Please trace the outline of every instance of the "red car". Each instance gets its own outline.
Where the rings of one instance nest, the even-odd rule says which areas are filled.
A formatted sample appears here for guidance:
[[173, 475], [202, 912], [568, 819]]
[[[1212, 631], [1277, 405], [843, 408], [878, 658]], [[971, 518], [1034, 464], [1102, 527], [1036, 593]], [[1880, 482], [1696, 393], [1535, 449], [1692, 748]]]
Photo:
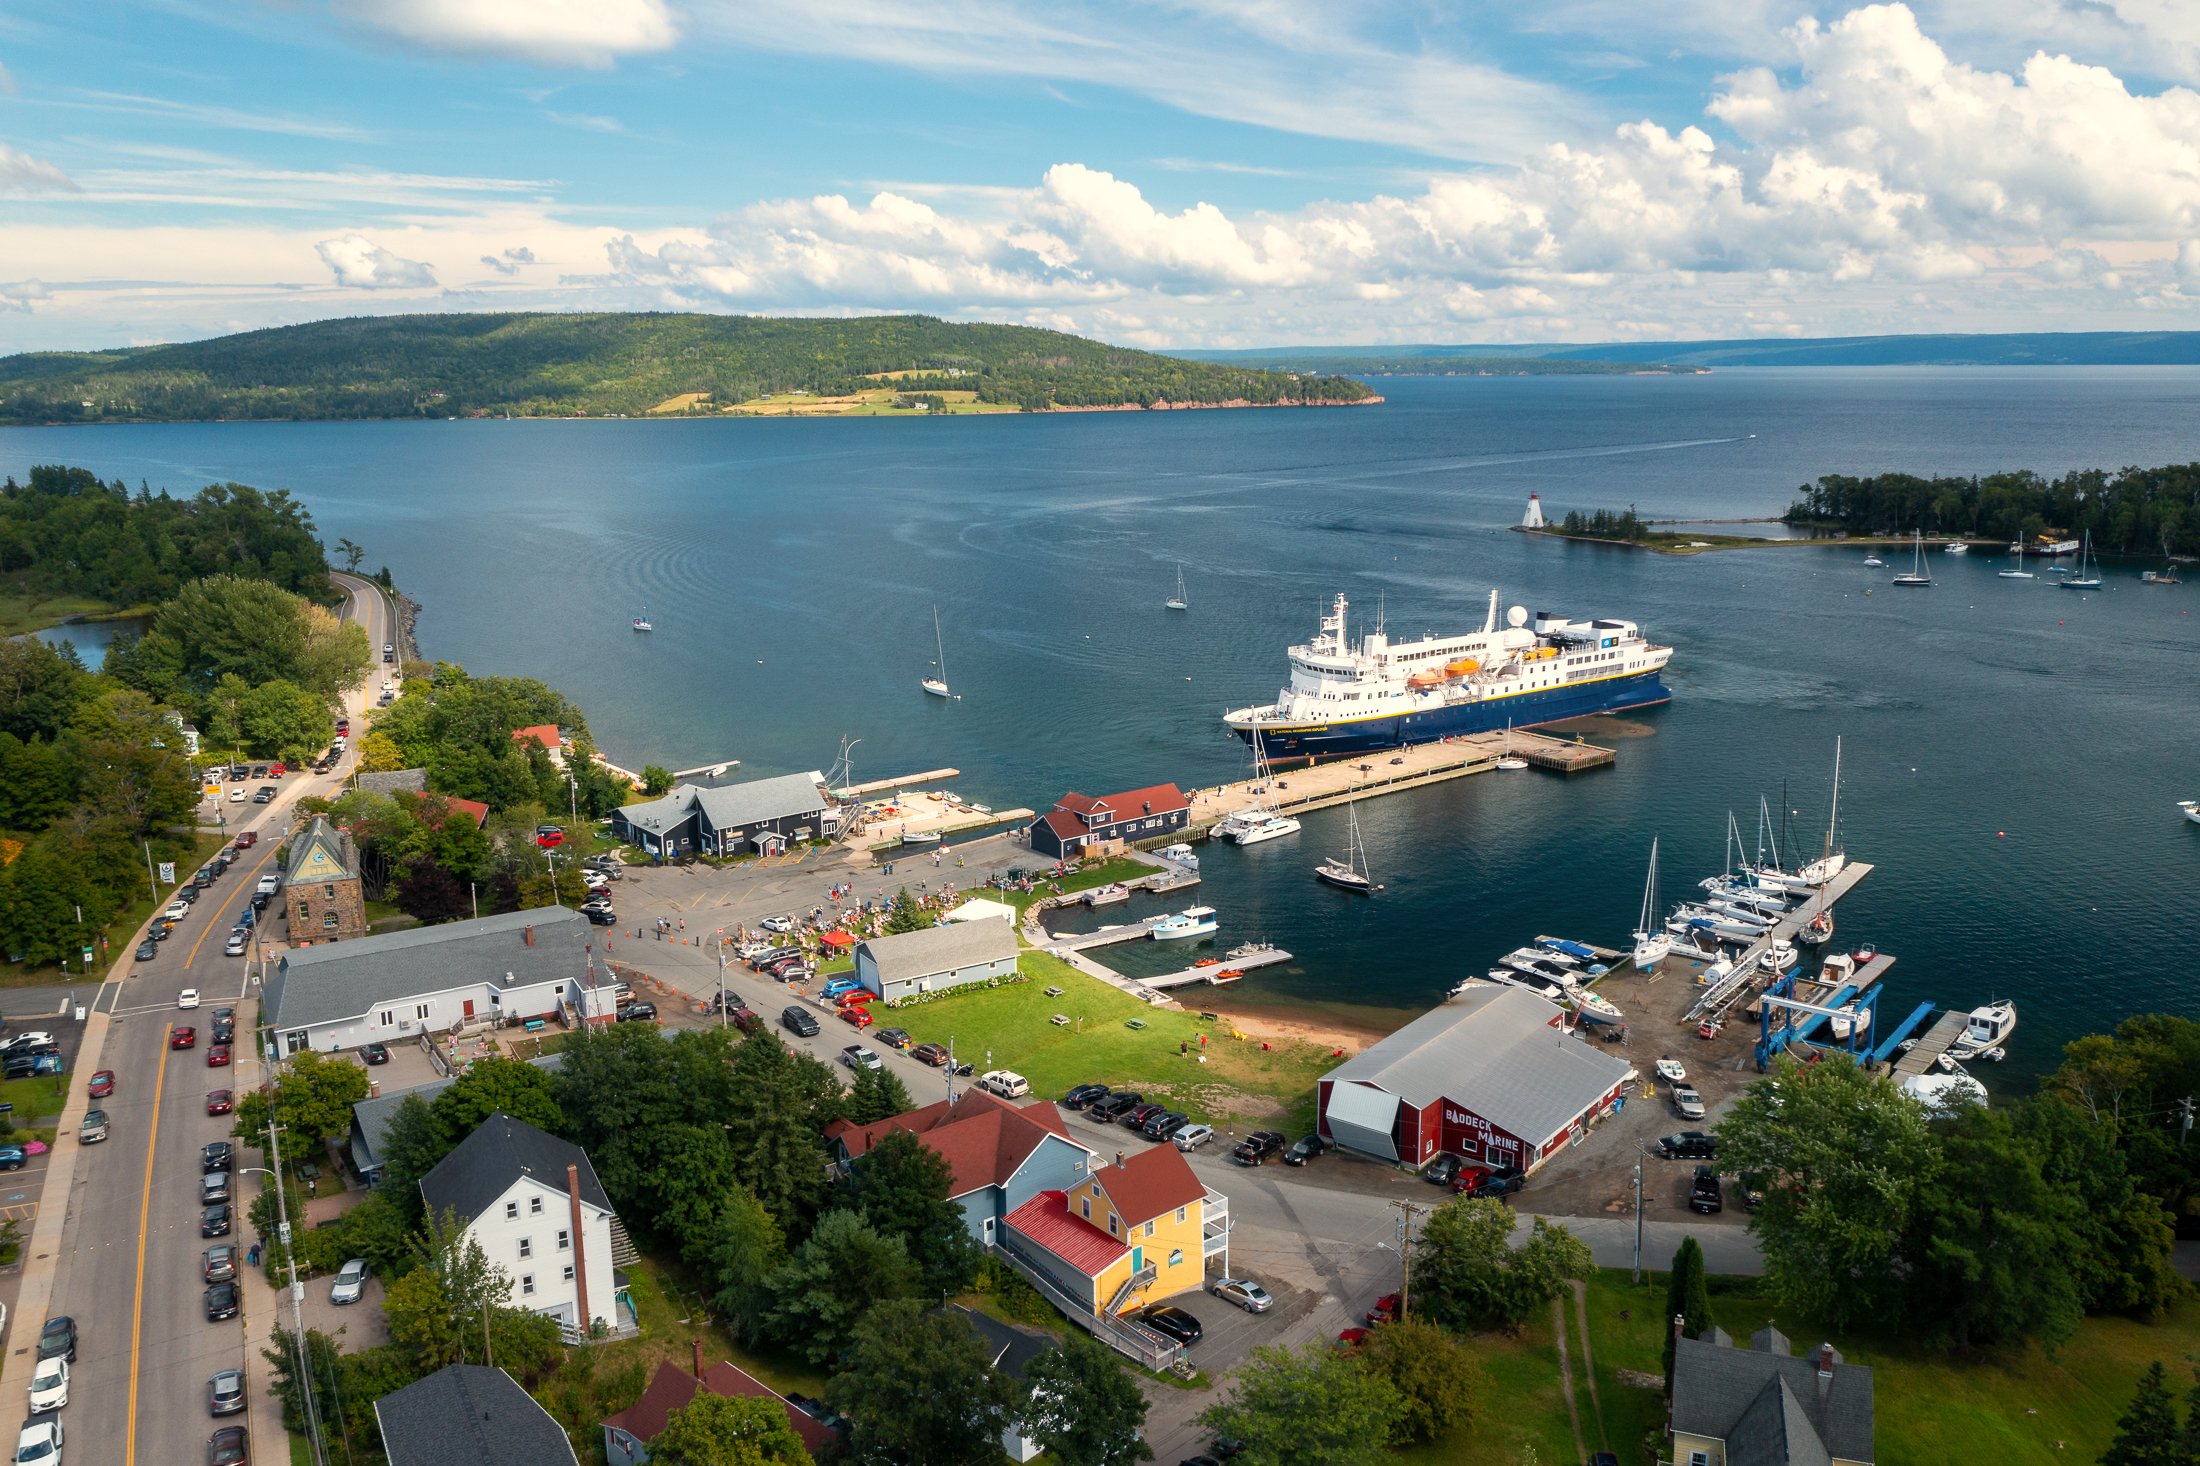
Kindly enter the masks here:
[[170, 1045], [172, 1049], [182, 1050], [194, 1048], [196, 1044], [196, 1029], [190, 1026], [174, 1028], [171, 1036]]
[[206, 1062], [208, 1067], [219, 1067], [231, 1065], [231, 1045], [224, 1043], [211, 1045], [207, 1053]]
[[336, 726], [336, 735], [341, 736], [348, 736], [350, 732], [350, 724], [348, 718], [338, 719]]
[[95, 1072], [88, 1085], [88, 1095], [92, 1098], [104, 1098], [112, 1096], [115, 1091], [115, 1080], [113, 1070], [101, 1070]]
[[250, 848], [256, 844], [258, 836], [258, 832], [249, 830], [236, 837], [234, 848], [241, 850]]
[[211, 1115], [230, 1114], [233, 1110], [233, 1092], [227, 1089], [220, 1089], [208, 1093], [206, 1100], [206, 1114]]
[[860, 1030], [872, 1025], [874, 1020], [862, 1005], [848, 1005], [839, 1009], [839, 1018]]
[[876, 996], [867, 989], [860, 988], [838, 995], [837, 1005], [843, 1007], [867, 1005]]
[[1337, 1344], [1347, 1351], [1354, 1351], [1365, 1345], [1370, 1333], [1365, 1328], [1353, 1327], [1342, 1331], [1337, 1337]]
[[269, 777], [283, 777], [287, 772], [286, 765], [280, 761], [270, 765]]
[[565, 839], [565, 833], [562, 828], [551, 825], [539, 826], [535, 842], [543, 848], [550, 849], [561, 846]]
[[1391, 1293], [1382, 1296], [1372, 1308], [1365, 1315], [1366, 1323], [1371, 1327], [1395, 1321], [1400, 1316], [1401, 1306], [1401, 1296], [1397, 1293]]

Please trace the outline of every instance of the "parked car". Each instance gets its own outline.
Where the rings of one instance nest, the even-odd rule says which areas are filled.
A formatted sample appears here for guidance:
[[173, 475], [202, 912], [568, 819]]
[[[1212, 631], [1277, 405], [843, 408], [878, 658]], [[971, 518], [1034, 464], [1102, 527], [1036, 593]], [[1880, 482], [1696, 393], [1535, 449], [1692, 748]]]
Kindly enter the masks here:
[[1076, 1085], [1066, 1093], [1062, 1102], [1064, 1107], [1074, 1111], [1081, 1110], [1094, 1101], [1105, 1097], [1110, 1092], [1107, 1085], [1094, 1083]]
[[87, 1087], [88, 1097], [96, 1099], [110, 1097], [115, 1093], [115, 1079], [113, 1071], [103, 1069], [94, 1073]]
[[1283, 1159], [1287, 1165], [1301, 1166], [1325, 1153], [1326, 1145], [1319, 1135], [1309, 1134], [1294, 1142], [1284, 1151]]
[[251, 848], [256, 844], [258, 837], [258, 831], [248, 830], [239, 834], [233, 842], [234, 848], [240, 851]]
[[1455, 1181], [1464, 1164], [1463, 1158], [1456, 1154], [1448, 1152], [1440, 1155], [1421, 1171], [1424, 1180], [1436, 1185], [1448, 1187]]
[[245, 1378], [241, 1370], [230, 1369], [217, 1372], [209, 1380], [209, 1412], [216, 1418], [243, 1412], [247, 1407]]
[[865, 989], [864, 985], [857, 979], [851, 976], [839, 976], [828, 981], [821, 990], [821, 995], [829, 1000], [836, 999], [843, 995]]
[[883, 1068], [883, 1062], [879, 1054], [864, 1044], [856, 1043], [845, 1046], [840, 1052], [839, 1061], [851, 1069], [858, 1070], [864, 1069], [879, 1070]]
[[226, 1170], [200, 1176], [199, 1197], [201, 1205], [211, 1205], [230, 1201], [232, 1197], [232, 1177]]
[[29, 1411], [34, 1417], [60, 1410], [68, 1404], [70, 1368], [67, 1360], [56, 1357], [39, 1361], [35, 1367], [29, 1386]]
[[171, 920], [179, 920], [189, 913], [191, 903], [185, 901], [179, 895], [164, 908], [163, 916]]
[[64, 1065], [58, 1054], [50, 1052], [22, 1052], [8, 1055], [0, 1067], [0, 1076], [9, 1079], [50, 1076], [64, 1073]]
[[244, 955], [249, 948], [251, 937], [250, 930], [241, 926], [232, 930], [224, 944], [224, 956], [235, 957]]
[[254, 792], [251, 801], [256, 804], [262, 804], [271, 803], [277, 792], [276, 787], [271, 785], [263, 785]]
[[993, 1070], [978, 1078], [978, 1086], [1002, 1098], [1015, 1099], [1027, 1096], [1030, 1092], [1029, 1082], [1021, 1074], [1008, 1070]]
[[225, 1173], [233, 1170], [235, 1157], [234, 1144], [226, 1139], [209, 1142], [202, 1146], [202, 1174]]
[[[238, 1425], [217, 1429], [210, 1437], [208, 1443], [207, 1466], [249, 1466], [249, 1450], [246, 1430]], [[391, 660], [387, 652], [384, 660]]]
[[78, 1346], [78, 1330], [73, 1317], [66, 1315], [50, 1317], [45, 1323], [38, 1338], [37, 1357], [41, 1360], [60, 1356], [71, 1363], [76, 1362]]
[[159, 942], [156, 937], [148, 936], [135, 948], [134, 961], [145, 962], [152, 960], [159, 952]]
[[255, 895], [273, 895], [279, 891], [282, 883], [280, 875], [275, 873], [269, 873], [261, 876], [255, 884]]
[[194, 1009], [200, 1006], [200, 994], [196, 988], [187, 987], [181, 990], [178, 996], [176, 1005], [178, 1009]]
[[877, 1041], [889, 1047], [899, 1050], [907, 1050], [912, 1044], [911, 1036], [903, 1029], [895, 1027], [879, 1031], [875, 1036]]
[[87, 1111], [81, 1123], [79, 1138], [81, 1144], [104, 1142], [109, 1137], [109, 1117], [104, 1109], [93, 1108]]
[[1211, 1126], [1203, 1123], [1190, 1123], [1176, 1131], [1172, 1138], [1174, 1144], [1181, 1151], [1190, 1152], [1213, 1137], [1215, 1132]]
[[616, 924], [617, 918], [614, 911], [606, 907], [601, 907], [594, 909], [584, 909], [583, 913], [591, 924], [599, 926], [611, 926]]
[[1716, 1139], [1714, 1135], [1701, 1131], [1686, 1131], [1661, 1138], [1656, 1144], [1657, 1152], [1666, 1159], [1713, 1159], [1716, 1154]]
[[209, 1092], [206, 1097], [206, 1113], [211, 1116], [232, 1113], [234, 1105], [233, 1092], [228, 1089], [218, 1089]]
[[1699, 1165], [1696, 1169], [1688, 1203], [1691, 1211], [1706, 1214], [1713, 1214], [1723, 1211], [1723, 1187], [1715, 1168], [1707, 1165]]
[[270, 777], [284, 777], [288, 772], [286, 764], [279, 761], [270, 765], [268, 773]]
[[231, 1235], [233, 1223], [232, 1209], [227, 1203], [203, 1207], [200, 1228], [202, 1237], [214, 1237]]
[[38, 1463], [42, 1466], [59, 1466], [64, 1442], [63, 1428], [59, 1421], [41, 1420], [26, 1423], [19, 1433], [18, 1442], [12, 1461], [19, 1463]]
[[1381, 1296], [1364, 1316], [1367, 1326], [1374, 1327], [1394, 1322], [1400, 1317], [1403, 1305], [1402, 1294], [1393, 1292]]
[[637, 1001], [618, 1011], [616, 1017], [617, 1021], [646, 1021], [655, 1022], [658, 1018], [658, 1011], [652, 1002]]
[[539, 825], [535, 838], [538, 845], [546, 849], [556, 848], [562, 845], [566, 837], [564, 830], [553, 824]]
[[1150, 1116], [1139, 1128], [1147, 1138], [1158, 1141], [1168, 1139], [1189, 1122], [1189, 1116], [1182, 1112], [1164, 1110], [1160, 1113]]
[[390, 1061], [390, 1054], [386, 1044], [376, 1041], [362, 1046], [360, 1052], [363, 1062], [369, 1066], [387, 1065]]
[[1126, 1128], [1140, 1129], [1148, 1119], [1167, 1112], [1168, 1106], [1161, 1102], [1144, 1102], [1127, 1111], [1118, 1122]]
[[234, 1318], [238, 1313], [239, 1289], [233, 1281], [210, 1285], [206, 1288], [204, 1296], [204, 1309], [207, 1320], [211, 1322]]
[[369, 1272], [369, 1263], [363, 1258], [353, 1258], [345, 1263], [334, 1279], [331, 1292], [331, 1302], [340, 1305], [357, 1303], [363, 1295], [364, 1285]]
[[1209, 1282], [1209, 1290], [1214, 1296], [1235, 1304], [1250, 1313], [1266, 1312], [1271, 1308], [1274, 1300], [1259, 1283], [1245, 1279], [1222, 1277]]
[[1232, 1150], [1231, 1159], [1238, 1164], [1246, 1166], [1258, 1166], [1283, 1149], [1287, 1139], [1281, 1132], [1269, 1131], [1257, 1131], [1249, 1135]]
[[842, 1021], [848, 1023], [860, 1031], [865, 1028], [871, 1026], [874, 1021], [866, 1008], [860, 1005], [847, 1005], [839, 1008], [836, 1013]]
[[1087, 1118], [1102, 1124], [1118, 1123], [1123, 1116], [1144, 1102], [1140, 1093], [1127, 1091], [1110, 1094], [1099, 1100], [1089, 1103], [1084, 1112]]
[[1146, 1307], [1134, 1316], [1137, 1322], [1182, 1344], [1188, 1345], [1198, 1342], [1203, 1335], [1203, 1327], [1196, 1316], [1179, 1307], [1163, 1304]]
[[237, 1246], [224, 1243], [207, 1249], [202, 1269], [203, 1281], [209, 1284], [235, 1280], [237, 1273]]
[[807, 1009], [797, 1006], [791, 1006], [783, 1010], [781, 1017], [782, 1026], [801, 1037], [815, 1037], [821, 1030], [818, 1022]]
[[920, 1062], [933, 1067], [945, 1067], [949, 1058], [948, 1050], [942, 1045], [928, 1042], [916, 1046], [910, 1050], [910, 1056]]
[[1684, 1084], [1675, 1084], [1671, 1090], [1671, 1101], [1674, 1111], [1682, 1118], [1690, 1120], [1701, 1120], [1705, 1118], [1706, 1110], [1699, 1092], [1691, 1086]]

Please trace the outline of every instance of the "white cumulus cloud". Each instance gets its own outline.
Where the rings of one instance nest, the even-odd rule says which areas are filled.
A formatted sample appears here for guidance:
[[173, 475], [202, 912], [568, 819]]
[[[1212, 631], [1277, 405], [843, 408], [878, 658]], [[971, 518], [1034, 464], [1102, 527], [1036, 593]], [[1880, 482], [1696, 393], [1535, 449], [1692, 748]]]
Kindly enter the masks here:
[[341, 286], [360, 289], [425, 288], [437, 284], [433, 273], [428, 264], [400, 257], [358, 233], [316, 243], [315, 249]]
[[666, 0], [331, 0], [338, 14], [404, 42], [431, 50], [521, 59], [547, 65], [606, 67], [622, 56], [663, 51], [679, 38], [679, 26]]
[[35, 279], [8, 283], [0, 283], [0, 312], [29, 313], [36, 303], [50, 299], [50, 295], [41, 281]]
[[480, 262], [504, 276], [516, 276], [520, 266], [537, 263], [531, 248], [524, 246], [504, 250], [501, 255], [484, 254], [480, 258]]
[[56, 166], [0, 143], [0, 191], [28, 193], [41, 192], [79, 192], [78, 185]]

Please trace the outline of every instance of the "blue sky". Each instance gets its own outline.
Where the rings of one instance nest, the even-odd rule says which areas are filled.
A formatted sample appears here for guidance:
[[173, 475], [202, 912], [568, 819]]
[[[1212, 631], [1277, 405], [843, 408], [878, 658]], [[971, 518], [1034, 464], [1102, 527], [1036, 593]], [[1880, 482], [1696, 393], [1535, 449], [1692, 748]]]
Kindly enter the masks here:
[[1912, 5], [1817, 7], [1760, 0], [1282, 3], [1277, 0], [970, 0], [948, 7], [853, 0], [218, 0], [82, 1], [0, 14], [0, 350], [121, 345], [366, 312], [495, 309], [652, 309], [824, 313], [900, 310], [1054, 326], [1143, 345], [1564, 340], [1924, 330], [2193, 328], [2200, 273], [2200, 9], [2174, 0], [1922, 0]]

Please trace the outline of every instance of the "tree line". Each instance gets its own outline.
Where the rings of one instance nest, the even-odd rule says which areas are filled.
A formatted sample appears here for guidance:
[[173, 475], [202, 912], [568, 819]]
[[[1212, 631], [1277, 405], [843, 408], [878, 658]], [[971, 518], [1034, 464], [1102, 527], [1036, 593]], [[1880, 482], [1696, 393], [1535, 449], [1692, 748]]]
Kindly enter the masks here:
[[975, 390], [981, 400], [1028, 408], [1194, 402], [1359, 401], [1374, 394], [1356, 381], [1177, 359], [1028, 327], [953, 323], [919, 315], [830, 320], [667, 314], [470, 313], [345, 319], [243, 333], [200, 342], [89, 353], [39, 353], [0, 359], [0, 422], [441, 417], [476, 415], [641, 414], [682, 393], [709, 393], [712, 408], [795, 389], [833, 396], [873, 387], [884, 372], [918, 372], [897, 386], [906, 391]]
[[1888, 473], [1866, 476], [1827, 475], [1803, 486], [1783, 518], [1789, 525], [1821, 532], [1854, 535], [1895, 535], [1920, 530], [1928, 535], [1970, 537], [1996, 542], [2035, 541], [2042, 535], [2076, 539], [2089, 532], [2097, 550], [2144, 555], [2200, 555], [2200, 463], [2145, 468], [2077, 470], [2051, 479], [2028, 470], [1967, 477]]
[[1600, 509], [1586, 514], [1578, 510], [1568, 510], [1558, 526], [1562, 533], [1580, 537], [1632, 542], [1642, 541], [1649, 532], [1647, 522], [1641, 519], [1632, 505], [1622, 512]]

